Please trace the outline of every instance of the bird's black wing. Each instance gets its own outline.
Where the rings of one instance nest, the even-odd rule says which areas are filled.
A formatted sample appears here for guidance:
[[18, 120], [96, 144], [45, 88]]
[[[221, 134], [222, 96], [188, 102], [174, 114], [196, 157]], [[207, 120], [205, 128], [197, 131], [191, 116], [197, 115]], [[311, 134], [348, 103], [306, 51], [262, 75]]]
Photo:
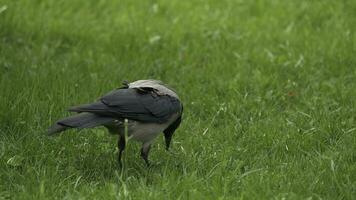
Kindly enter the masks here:
[[172, 114], [180, 112], [181, 108], [181, 105], [178, 99], [167, 95], [162, 96], [157, 94], [150, 88], [127, 88], [129, 89], [121, 88], [113, 91], [105, 95], [97, 102], [90, 104], [82, 105], [71, 108], [70, 111], [79, 112], [86, 112], [95, 113], [101, 115], [114, 117], [119, 118], [125, 118], [145, 122], [149, 122], [164, 123], [170, 118]]

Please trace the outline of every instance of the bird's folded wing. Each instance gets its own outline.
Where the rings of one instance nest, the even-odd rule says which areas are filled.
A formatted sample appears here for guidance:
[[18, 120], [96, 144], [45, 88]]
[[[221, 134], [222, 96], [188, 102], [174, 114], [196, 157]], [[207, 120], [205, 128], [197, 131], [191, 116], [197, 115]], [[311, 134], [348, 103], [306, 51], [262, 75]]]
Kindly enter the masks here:
[[105, 95], [97, 102], [90, 104], [82, 105], [71, 108], [70, 111], [77, 112], [86, 112], [95, 113], [101, 115], [110, 116], [120, 118], [127, 118], [132, 120], [136, 120], [144, 122], [148, 122], [163, 123], [167, 121], [172, 115], [172, 114], [180, 112], [181, 108], [181, 105], [178, 99], [170, 96], [162, 96], [158, 95], [151, 90], [140, 90], [135, 88], [131, 88], [127, 89], [121, 89], [115, 90]]

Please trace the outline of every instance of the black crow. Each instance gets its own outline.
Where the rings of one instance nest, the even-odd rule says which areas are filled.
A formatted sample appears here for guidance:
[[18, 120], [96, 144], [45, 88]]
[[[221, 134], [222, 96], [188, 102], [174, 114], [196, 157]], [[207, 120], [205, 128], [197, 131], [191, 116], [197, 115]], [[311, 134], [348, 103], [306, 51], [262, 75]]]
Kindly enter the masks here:
[[124, 151], [127, 139], [125, 136], [125, 120], [126, 124], [128, 137], [140, 142], [142, 141], [141, 156], [149, 166], [148, 156], [151, 145], [159, 133], [163, 131], [165, 137], [166, 149], [168, 150], [171, 142], [172, 136], [181, 123], [182, 117], [183, 106], [178, 96], [175, 91], [160, 81], [156, 80], [139, 80], [131, 83], [124, 82], [122, 87], [112, 91], [102, 97], [94, 103], [81, 105], [70, 108], [69, 111], [79, 113], [70, 117], [62, 119], [56, 122], [47, 132], [51, 135], [64, 131], [71, 128], [91, 128], [99, 126], [103, 126], [107, 128], [110, 133], [119, 135], [118, 145], [119, 153], [118, 157], [120, 164], [122, 152]]

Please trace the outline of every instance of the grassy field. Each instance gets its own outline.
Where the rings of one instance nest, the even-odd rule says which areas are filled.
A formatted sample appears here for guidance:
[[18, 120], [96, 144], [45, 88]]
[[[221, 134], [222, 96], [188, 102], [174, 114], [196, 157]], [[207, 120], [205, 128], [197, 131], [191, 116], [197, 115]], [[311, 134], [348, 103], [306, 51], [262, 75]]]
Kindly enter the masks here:
[[[242, 0], [138, 1], [122, 0], [118, 1], [0, 0], [0, 199], [247, 199], [356, 199], [356, 1], [350, 0], [272, 0]], [[70, 106], [90, 102], [120, 85], [122, 80], [160, 79], [176, 88], [185, 106], [183, 123], [174, 136], [171, 152], [165, 152], [162, 133], [153, 146], [150, 156], [153, 165], [148, 169], [139, 155], [140, 144], [130, 143], [125, 154], [125, 167], [120, 169], [117, 164], [116, 139], [101, 128], [79, 132], [70, 131], [58, 137], [48, 137], [45, 133], [48, 126], [59, 118], [70, 115], [65, 110]]]

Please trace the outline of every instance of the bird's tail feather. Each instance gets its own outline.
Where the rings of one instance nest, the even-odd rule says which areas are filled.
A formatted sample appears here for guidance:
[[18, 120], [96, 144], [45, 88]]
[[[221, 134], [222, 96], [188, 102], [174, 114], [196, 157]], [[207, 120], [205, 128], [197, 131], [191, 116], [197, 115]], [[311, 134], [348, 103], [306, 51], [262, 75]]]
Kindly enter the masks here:
[[58, 121], [48, 129], [48, 134], [51, 135], [64, 131], [70, 128], [76, 128], [80, 129], [85, 128], [90, 128], [106, 124], [113, 121], [114, 119], [110, 117], [100, 116], [92, 113], [88, 113], [84, 112], [76, 115], [65, 118]]

